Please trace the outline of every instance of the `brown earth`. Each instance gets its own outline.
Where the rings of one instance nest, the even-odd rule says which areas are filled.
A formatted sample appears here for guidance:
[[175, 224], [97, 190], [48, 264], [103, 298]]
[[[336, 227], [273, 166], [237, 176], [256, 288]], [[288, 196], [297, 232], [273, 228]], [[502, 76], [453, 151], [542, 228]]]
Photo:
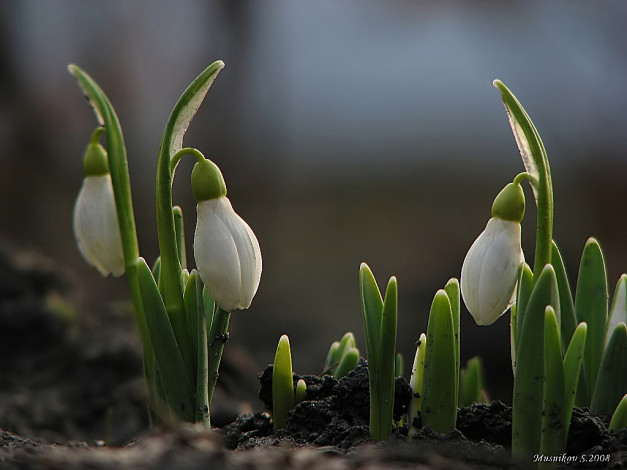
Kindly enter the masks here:
[[[285, 429], [274, 436], [269, 412], [235, 413], [233, 402], [227, 400], [228, 393], [218, 394], [212, 412], [212, 421], [218, 429], [208, 432], [189, 426], [156, 426], [149, 429], [141, 371], [140, 352], [133, 338], [133, 322], [122, 316], [116, 320], [87, 325], [78, 321], [65, 300], [67, 286], [43, 259], [33, 258], [26, 262], [0, 255], [0, 455], [0, 468], [15, 469], [186, 469], [215, 468], [238, 469], [313, 468], [336, 469], [373, 468], [475, 468], [482, 469], [525, 468], [527, 463], [512, 464], [509, 457], [511, 438], [511, 408], [497, 401], [485, 406], [478, 404], [459, 410], [457, 428], [447, 435], [440, 435], [427, 428], [422, 428], [413, 442], [407, 443], [407, 424], [395, 427], [391, 440], [380, 443], [370, 441], [368, 431], [368, 368], [363, 360], [354, 371], [339, 381], [329, 376], [295, 375], [295, 381], [302, 377], [308, 383], [308, 397], [291, 412]], [[568, 456], [609, 455], [610, 462], [568, 464], [575, 468], [627, 468], [627, 429], [614, 435], [606, 432], [607, 420], [576, 408], [569, 436]], [[260, 375], [259, 402], [249, 404], [249, 408], [271, 407], [271, 369], [270, 365]], [[400, 421], [410, 398], [410, 392], [405, 379], [398, 378], [396, 390], [396, 419]], [[229, 359], [226, 355], [221, 387], [229, 387]]]

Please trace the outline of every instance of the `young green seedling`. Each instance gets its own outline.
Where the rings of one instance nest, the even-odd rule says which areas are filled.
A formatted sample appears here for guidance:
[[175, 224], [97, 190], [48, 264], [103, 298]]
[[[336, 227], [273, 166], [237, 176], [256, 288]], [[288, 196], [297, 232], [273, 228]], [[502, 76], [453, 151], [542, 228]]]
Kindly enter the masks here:
[[359, 360], [359, 354], [353, 333], [347, 332], [340, 341], [333, 342], [330, 348], [325, 362], [324, 371], [330, 375], [334, 376], [338, 380], [355, 368]]
[[627, 391], [627, 328], [625, 323], [619, 323], [614, 329], [604, 353], [597, 375], [595, 387], [591, 400], [590, 409], [592, 413], [603, 415], [608, 415], [612, 413], [616, 405]]
[[410, 387], [412, 391], [412, 398], [409, 405], [408, 414], [408, 424], [409, 428], [408, 437], [408, 442], [412, 440], [418, 429], [414, 424], [414, 419], [417, 418], [421, 410], [424, 373], [424, 368], [426, 345], [426, 335], [422, 332], [416, 344], [416, 351], [410, 379]]
[[540, 452], [544, 455], [556, 455], [562, 451], [565, 444], [564, 425], [565, 402], [566, 396], [564, 390], [564, 375], [560, 335], [555, 311], [552, 306], [547, 306], [544, 315], [544, 372], [543, 405], [541, 424], [541, 435]]
[[390, 436], [393, 423], [393, 418], [395, 383], [395, 345], [396, 341], [398, 309], [397, 304], [397, 283], [395, 277], [391, 277], [388, 283], [384, 300], [381, 295], [372, 271], [366, 264], [362, 262], [359, 275], [363, 317], [365, 333], [369, 371], [370, 399], [370, 435], [373, 440], [378, 441], [386, 439]]
[[301, 379], [299, 379], [296, 386], [295, 395], [295, 404], [301, 403], [307, 399], [307, 386], [305, 380]]
[[488, 403], [488, 400], [484, 384], [484, 375], [482, 362], [480, 356], [475, 356], [467, 361], [466, 366], [460, 371], [459, 392], [459, 401], [458, 405], [460, 408], [472, 405], [474, 403]]
[[577, 320], [581, 322], [586, 322], [588, 326], [588, 331], [584, 357], [584, 366], [586, 381], [586, 404], [590, 403], [603, 353], [605, 340], [605, 333], [608, 311], [608, 283], [604, 257], [600, 246], [595, 239], [590, 238], [585, 245], [581, 260], [575, 297], [575, 309]]
[[618, 332], [617, 341], [610, 350], [610, 339], [615, 330], [621, 323], [625, 323], [627, 315], [627, 275], [622, 275], [617, 284], [612, 303], [612, 308], [608, 314], [607, 279], [605, 261], [601, 247], [595, 239], [591, 238], [586, 244], [581, 261], [575, 303], [573, 301], [562, 259], [557, 246], [553, 244], [553, 263], [556, 268], [560, 300], [560, 306], [563, 310], [561, 316], [562, 348], [566, 348], [568, 339], [572, 336], [576, 322], [575, 315], [579, 321], [586, 319], [594, 324], [594, 334], [588, 337], [584, 354], [584, 365], [579, 377], [575, 402], [580, 406], [589, 406], [594, 414], [610, 414], [622, 396], [627, 390], [627, 381], [622, 379], [627, 376], [623, 371], [627, 358], [621, 350], [622, 335]]
[[272, 383], [273, 419], [275, 432], [285, 427], [287, 420], [287, 414], [289, 410], [293, 409], [296, 403], [293, 378], [291, 353], [289, 339], [287, 335], [282, 335], [277, 346], [273, 368]]
[[625, 394], [619, 403], [614, 412], [611, 419], [610, 423], [608, 427], [608, 431], [612, 432], [616, 432], [624, 428], [627, 428], [627, 394]]
[[422, 424], [427, 425], [438, 432], [447, 433], [455, 427], [457, 411], [457, 388], [458, 380], [457, 376], [454, 326], [450, 300], [446, 292], [441, 289], [436, 294], [432, 303], [428, 322], [423, 379], [421, 411]]

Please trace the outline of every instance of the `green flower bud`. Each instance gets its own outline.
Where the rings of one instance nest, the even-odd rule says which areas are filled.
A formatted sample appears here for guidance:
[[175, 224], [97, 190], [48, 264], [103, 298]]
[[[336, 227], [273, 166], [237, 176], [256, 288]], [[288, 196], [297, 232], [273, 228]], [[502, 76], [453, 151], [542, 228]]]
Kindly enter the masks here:
[[508, 183], [497, 196], [494, 201], [492, 208], [492, 216], [508, 221], [520, 223], [524, 217], [525, 209], [525, 197], [521, 185], [516, 183]]
[[83, 173], [85, 177], [92, 176], [100, 176], [108, 174], [109, 172], [107, 153], [101, 144], [95, 139], [93, 139], [87, 147], [83, 159]]
[[226, 187], [224, 179], [217, 165], [208, 159], [195, 163], [191, 176], [191, 181], [192, 191], [197, 202], [206, 201], [220, 198], [226, 195]]

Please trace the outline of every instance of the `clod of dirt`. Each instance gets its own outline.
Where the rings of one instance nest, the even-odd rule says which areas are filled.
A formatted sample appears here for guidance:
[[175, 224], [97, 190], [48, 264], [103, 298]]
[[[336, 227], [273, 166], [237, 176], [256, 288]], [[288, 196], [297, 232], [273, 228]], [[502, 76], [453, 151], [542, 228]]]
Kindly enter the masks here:
[[[317, 446], [335, 446], [346, 448], [369, 440], [369, 382], [367, 362], [361, 358], [355, 369], [339, 380], [330, 376], [294, 375], [294, 385], [302, 378], [307, 385], [307, 399], [297, 405], [288, 415], [286, 427], [280, 433], [298, 443], [311, 443]], [[412, 394], [405, 378], [397, 378], [395, 386], [395, 420], [399, 421], [407, 409]], [[259, 377], [261, 386], [259, 394], [267, 409], [272, 410], [272, 365], [268, 365]], [[239, 420], [227, 427], [227, 435], [232, 436], [227, 444], [237, 446], [246, 445], [246, 438], [232, 439], [235, 434], [234, 429], [240, 427]]]

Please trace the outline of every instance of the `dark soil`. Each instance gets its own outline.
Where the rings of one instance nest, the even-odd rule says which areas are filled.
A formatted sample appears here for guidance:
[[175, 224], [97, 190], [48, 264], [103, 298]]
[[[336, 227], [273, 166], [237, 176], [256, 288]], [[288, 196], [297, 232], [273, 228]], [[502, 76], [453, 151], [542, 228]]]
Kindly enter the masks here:
[[[262, 411], [235, 415], [233, 401], [226, 398], [238, 387], [229, 383], [236, 380], [234, 362], [226, 355], [220, 384], [228, 393], [217, 393], [212, 411], [212, 422], [222, 428], [209, 433], [192, 426], [148, 426], [140, 357], [132, 317], [122, 315], [86, 323], [75, 314], [66, 300], [68, 284], [40, 258], [26, 262], [0, 255], [0, 469], [202, 469], [208, 468], [245, 469], [305, 468], [340, 469], [370, 468], [481, 469], [527, 468], [528, 462], [513, 464], [509, 457], [511, 441], [511, 409], [503, 403], [477, 404], [459, 410], [456, 429], [445, 436], [423, 427], [412, 442], [407, 442], [407, 423], [401, 422], [412, 394], [404, 378], [396, 379], [395, 415], [398, 422], [389, 441], [374, 444], [369, 437], [368, 364], [362, 360], [354, 371], [338, 381], [329, 376], [294, 375], [295, 382], [302, 377], [307, 383], [307, 400], [300, 403], [289, 414], [286, 428], [274, 435], [270, 414]], [[565, 456], [576, 457], [609, 455], [610, 461], [595, 464], [571, 462], [563, 467], [584, 468], [627, 468], [627, 429], [614, 435], [606, 433], [607, 419], [591, 416], [586, 410], [575, 409]], [[260, 374], [259, 402], [249, 404], [253, 408], [264, 406], [271, 411], [271, 365]]]

